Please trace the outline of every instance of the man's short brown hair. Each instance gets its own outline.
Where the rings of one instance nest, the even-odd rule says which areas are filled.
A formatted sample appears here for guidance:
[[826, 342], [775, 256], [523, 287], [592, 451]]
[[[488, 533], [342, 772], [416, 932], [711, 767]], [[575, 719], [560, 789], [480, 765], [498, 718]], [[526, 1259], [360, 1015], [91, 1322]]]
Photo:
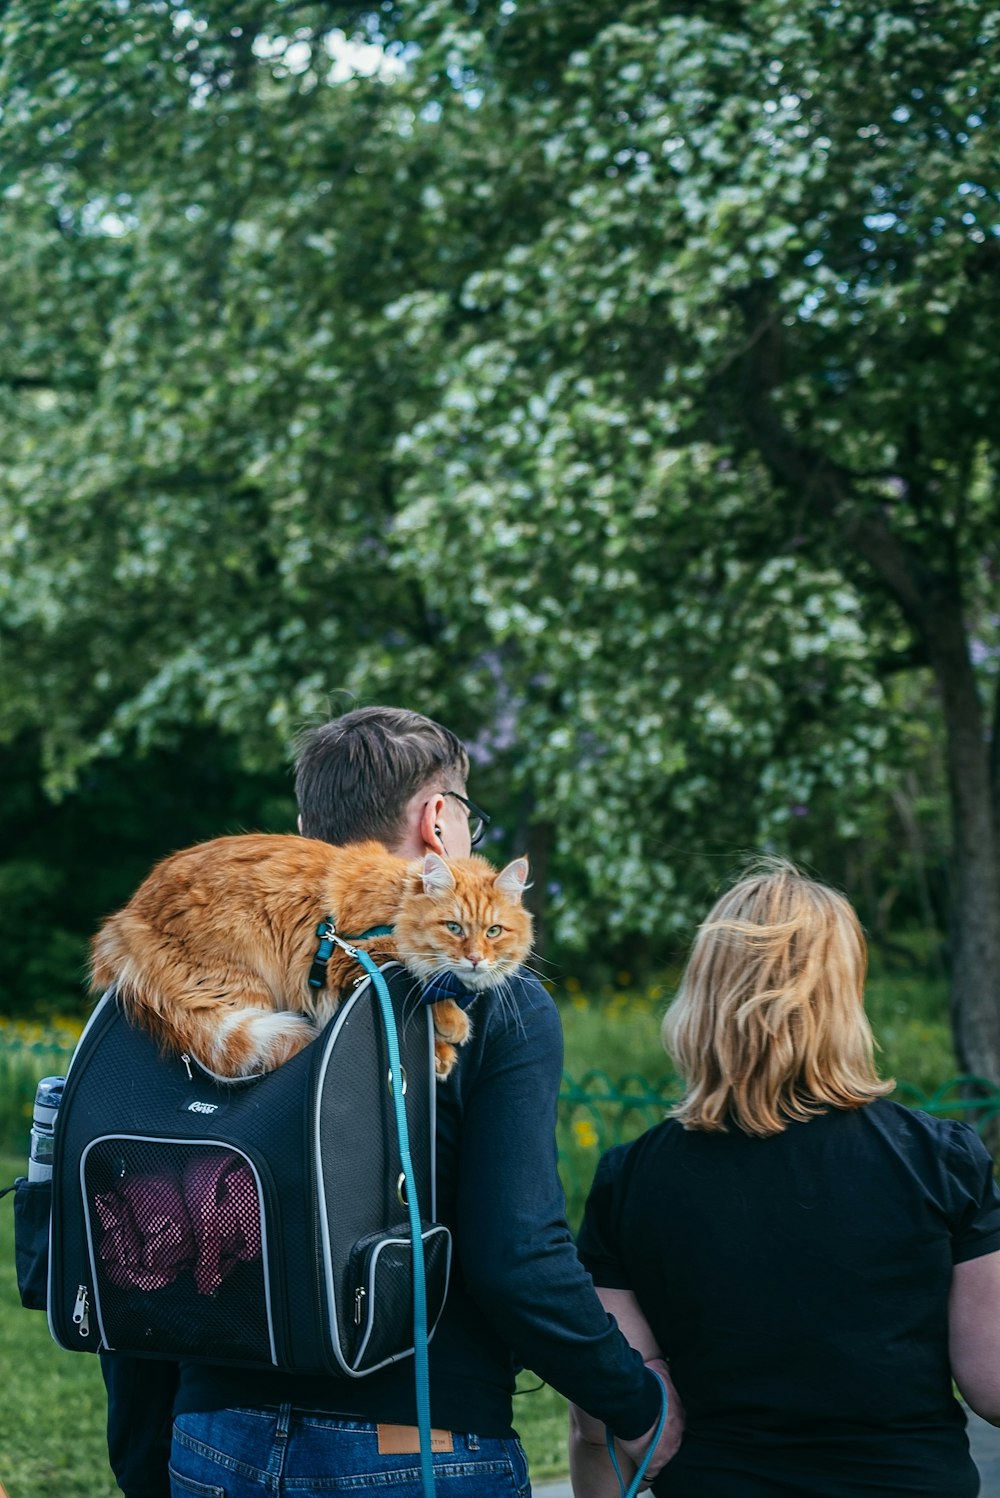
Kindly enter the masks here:
[[438, 778], [442, 790], [464, 788], [470, 763], [462, 742], [448, 729], [421, 714], [393, 707], [373, 706], [354, 710], [301, 735], [297, 745], [295, 786], [303, 835], [340, 845], [374, 839], [392, 848], [406, 835], [406, 809], [413, 795]]

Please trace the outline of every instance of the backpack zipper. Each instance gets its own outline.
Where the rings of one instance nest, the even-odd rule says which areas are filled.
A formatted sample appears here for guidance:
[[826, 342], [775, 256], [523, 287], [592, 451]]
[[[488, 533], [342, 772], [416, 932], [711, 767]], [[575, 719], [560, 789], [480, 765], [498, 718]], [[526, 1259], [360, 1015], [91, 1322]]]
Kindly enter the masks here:
[[72, 1313], [72, 1320], [82, 1338], [89, 1336], [89, 1297], [86, 1285], [82, 1284], [78, 1287], [77, 1294]]
[[[58, 1346], [71, 1350], [80, 1345], [78, 1340], [90, 1336], [90, 1298], [87, 1284], [78, 1285], [70, 1323], [65, 1321], [66, 1292], [57, 1296], [60, 1270], [73, 1271], [77, 1266], [66, 1262], [73, 1257], [62, 1237], [63, 1190], [53, 1190], [50, 1221], [50, 1259], [47, 1284], [47, 1316], [51, 1335]], [[70, 1104], [92, 1054], [94, 1040], [114, 1023], [117, 999], [108, 991], [94, 1010], [75, 1048], [67, 1069], [59, 1122], [62, 1126], [55, 1129], [53, 1153], [53, 1182], [61, 1182]], [[76, 1064], [85, 1039], [88, 1043], [88, 1056], [83, 1066]]]

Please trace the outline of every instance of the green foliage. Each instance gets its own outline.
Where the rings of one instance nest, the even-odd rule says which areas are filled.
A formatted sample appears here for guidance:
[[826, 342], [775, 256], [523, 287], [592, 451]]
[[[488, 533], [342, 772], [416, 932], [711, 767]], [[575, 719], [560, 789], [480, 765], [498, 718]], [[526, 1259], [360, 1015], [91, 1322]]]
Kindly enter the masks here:
[[[275, 774], [299, 725], [351, 701], [399, 700], [444, 718], [473, 742], [483, 796], [532, 853], [558, 950], [662, 958], [747, 848], [776, 846], [835, 876], [883, 877], [864, 841], [901, 841], [884, 802], [917, 760], [911, 707], [926, 691], [898, 674], [926, 664], [936, 634], [919, 612], [925, 600], [945, 601], [985, 691], [997, 674], [996, 429], [991, 414], [1000, 371], [995, 115], [998, 12], [973, 0], [718, 4], [444, 5], [413, 0], [371, 11], [267, 0], [238, 18], [230, 5], [11, 0], [0, 19], [0, 310], [7, 330], [0, 379], [0, 740], [36, 743], [48, 791], [67, 795], [93, 766], [197, 733], [224, 735], [247, 770]], [[68, 923], [38, 982], [75, 960], [80, 927]], [[909, 867], [895, 880], [925, 919], [928, 893]], [[37, 883], [39, 860], [16, 852]]]
[[65, 1076], [71, 1055], [82, 1030], [82, 1022], [46, 1025], [0, 1018], [0, 1150], [12, 1150], [23, 1160], [19, 1174], [24, 1174], [35, 1094], [38, 1081], [45, 1076]]
[[[491, 88], [499, 43], [489, 26], [464, 33], [462, 64], [485, 83], [472, 138], [495, 139], [502, 119], [520, 133], [500, 178], [547, 204], [545, 221], [462, 286], [465, 329], [435, 346], [426, 329], [445, 325], [426, 297], [404, 309], [447, 377], [435, 411], [396, 444], [409, 473], [398, 530], [410, 540], [410, 563], [433, 556], [428, 588], [456, 637], [500, 644], [506, 679], [524, 683], [516, 698], [537, 804], [558, 824], [567, 877], [556, 911], [563, 937], [575, 938], [600, 900], [605, 929], [660, 930], [684, 919], [682, 895], [708, 880], [704, 857], [767, 841], [812, 855], [811, 839], [789, 825], [798, 811], [817, 810], [844, 838], [857, 833], [907, 750], [886, 678], [907, 661], [910, 623], [890, 605], [886, 558], [920, 558], [928, 586], [955, 593], [954, 555], [971, 598], [994, 573], [997, 508], [993, 476], [996, 452], [989, 418], [998, 300], [981, 285], [998, 247], [987, 89], [970, 68], [998, 18], [966, 3], [933, 9], [859, 3], [808, 10], [781, 0], [693, 16], [687, 6], [592, 7], [545, 82]], [[508, 29], [523, 34], [533, 18], [517, 12]]]
[[241, 831], [293, 831], [295, 812], [289, 771], [256, 776], [240, 768], [232, 745], [215, 734], [181, 734], [173, 751], [158, 750], [139, 756], [93, 761], [81, 775], [76, 792], [54, 805], [42, 792], [38, 745], [28, 738], [0, 750], [0, 775], [6, 792], [0, 806], [0, 869], [0, 1013], [13, 1017], [82, 1016], [88, 1008], [87, 985], [88, 942], [103, 918], [124, 903], [155, 861], [175, 849], [212, 836]]

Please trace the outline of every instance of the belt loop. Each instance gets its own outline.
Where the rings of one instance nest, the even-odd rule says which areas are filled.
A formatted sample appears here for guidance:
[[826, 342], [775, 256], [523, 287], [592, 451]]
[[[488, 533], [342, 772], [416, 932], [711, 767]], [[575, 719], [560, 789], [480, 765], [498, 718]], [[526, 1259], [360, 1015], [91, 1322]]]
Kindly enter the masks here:
[[480, 1448], [480, 1443], [478, 1435], [469, 1433], [467, 1436], [467, 1446], [470, 1451], [478, 1451]]
[[287, 1403], [280, 1405], [277, 1416], [273, 1445], [268, 1467], [268, 1481], [267, 1486], [277, 1492], [279, 1482], [283, 1473], [287, 1453], [290, 1424], [292, 1413], [292, 1405]]

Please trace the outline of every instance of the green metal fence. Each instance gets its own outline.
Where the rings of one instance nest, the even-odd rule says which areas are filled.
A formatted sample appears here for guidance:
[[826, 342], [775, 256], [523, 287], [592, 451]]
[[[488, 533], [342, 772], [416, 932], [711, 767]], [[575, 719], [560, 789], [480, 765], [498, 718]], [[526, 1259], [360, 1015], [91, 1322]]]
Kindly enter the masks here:
[[[568, 1200], [570, 1221], [576, 1223], [600, 1153], [613, 1145], [629, 1141], [663, 1119], [666, 1109], [681, 1096], [681, 1080], [669, 1074], [653, 1080], [638, 1072], [615, 1079], [600, 1070], [590, 1070], [578, 1078], [564, 1072], [559, 1098], [557, 1140], [560, 1168]], [[26, 1149], [35, 1084], [41, 1075], [64, 1072], [72, 1049], [72, 1037], [54, 1030], [40, 1032], [31, 1040], [0, 1036], [0, 1146], [17, 1155]], [[928, 1093], [907, 1082], [898, 1082], [894, 1096], [899, 1102], [939, 1115], [966, 1119], [982, 1134], [1000, 1113], [1000, 1089], [981, 1077], [960, 1074]]]
[[[559, 1099], [560, 1112], [574, 1125], [589, 1125], [602, 1149], [633, 1136], [632, 1125], [639, 1123], [636, 1133], [663, 1119], [664, 1111], [680, 1098], [683, 1086], [678, 1076], [665, 1076], [654, 1082], [640, 1073], [629, 1074], [616, 1082], [602, 1070], [590, 1070], [579, 1080], [564, 1072]], [[936, 1115], [968, 1119], [982, 1133], [990, 1119], [1000, 1114], [1000, 1088], [983, 1078], [968, 1073], [951, 1079], [929, 1093], [905, 1081], [898, 1081], [892, 1098], [899, 1102]], [[577, 1132], [590, 1132], [582, 1127]]]
[[[73, 1032], [38, 1026], [29, 1028], [36, 1032], [31, 1040], [8, 1034], [0, 1036], [0, 1148], [18, 1157], [27, 1152], [32, 1106], [37, 1080], [46, 1075], [59, 1075], [65, 1072], [75, 1039]], [[5, 1179], [0, 1186], [8, 1184]]]

